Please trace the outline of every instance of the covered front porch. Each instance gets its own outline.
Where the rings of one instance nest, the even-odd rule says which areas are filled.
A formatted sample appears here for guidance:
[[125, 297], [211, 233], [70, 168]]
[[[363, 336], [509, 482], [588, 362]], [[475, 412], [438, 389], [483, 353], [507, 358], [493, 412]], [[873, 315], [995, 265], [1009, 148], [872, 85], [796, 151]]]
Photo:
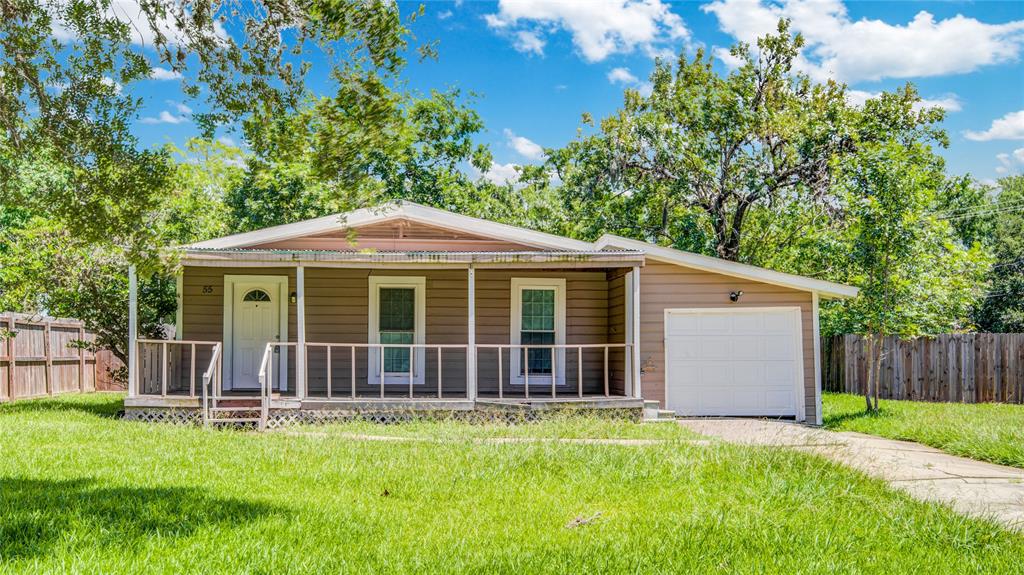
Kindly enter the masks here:
[[498, 407], [541, 409], [569, 405], [590, 409], [642, 407], [637, 340], [639, 320], [637, 295], [642, 253], [629, 251], [559, 252], [372, 252], [192, 249], [186, 252], [179, 281], [176, 340], [148, 340], [136, 338], [135, 277], [131, 276], [132, 351], [126, 409], [197, 408], [208, 409], [258, 400], [263, 410], [468, 410]]

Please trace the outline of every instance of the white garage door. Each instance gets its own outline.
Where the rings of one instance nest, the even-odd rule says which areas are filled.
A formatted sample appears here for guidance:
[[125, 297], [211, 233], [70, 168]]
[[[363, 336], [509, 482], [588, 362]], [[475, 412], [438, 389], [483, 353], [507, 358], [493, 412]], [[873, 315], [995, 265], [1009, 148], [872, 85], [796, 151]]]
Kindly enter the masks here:
[[728, 309], [702, 309], [670, 310], [666, 312], [666, 407], [682, 415], [797, 416], [798, 392], [802, 385], [802, 356], [800, 346], [800, 313], [798, 308], [732, 308]]

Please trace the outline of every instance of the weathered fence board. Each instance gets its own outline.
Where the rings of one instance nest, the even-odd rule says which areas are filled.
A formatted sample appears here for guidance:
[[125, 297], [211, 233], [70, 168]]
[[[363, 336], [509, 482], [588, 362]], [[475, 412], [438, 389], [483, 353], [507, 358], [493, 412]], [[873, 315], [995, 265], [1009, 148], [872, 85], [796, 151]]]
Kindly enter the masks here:
[[37, 397], [72, 392], [87, 392], [97, 390], [97, 354], [80, 346], [78, 342], [95, 342], [95, 335], [84, 329], [83, 323], [77, 320], [44, 318], [7, 312], [0, 315], [0, 328], [5, 336], [0, 341], [0, 401]]
[[[885, 337], [879, 390], [881, 398], [925, 401], [974, 403], [985, 402], [1024, 403], [1024, 334], [975, 333], [971, 334], [951, 334], [907, 340]], [[867, 382], [867, 347], [865, 338], [857, 335], [842, 335], [822, 339], [823, 389], [863, 395]]]

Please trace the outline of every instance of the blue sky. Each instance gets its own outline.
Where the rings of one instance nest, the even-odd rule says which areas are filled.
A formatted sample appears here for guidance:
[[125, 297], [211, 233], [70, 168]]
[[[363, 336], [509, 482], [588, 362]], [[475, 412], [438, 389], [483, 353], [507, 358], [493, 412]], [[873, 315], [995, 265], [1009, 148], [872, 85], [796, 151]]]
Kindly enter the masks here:
[[[576, 135], [582, 113], [588, 112], [599, 118], [614, 113], [621, 103], [624, 86], [642, 89], [656, 57], [703, 48], [719, 56], [716, 63], [724, 72], [730, 63], [723, 51], [738, 40], [750, 41], [773, 27], [779, 16], [788, 16], [809, 41], [799, 65], [814, 78], [832, 77], [848, 83], [854, 100], [913, 81], [925, 99], [946, 108], [950, 147], [944, 153], [950, 173], [969, 173], [984, 181], [1024, 170], [1024, 2], [843, 2], [839, 0], [720, 0], [679, 3], [655, 0], [526, 0], [465, 2], [426, 2], [426, 14], [412, 26], [417, 42], [438, 40], [439, 60], [422, 62], [411, 60], [405, 75], [411, 89], [422, 92], [453, 87], [480, 94], [475, 104], [489, 128], [482, 141], [491, 145], [496, 161], [488, 177], [500, 179], [510, 175], [513, 165], [540, 161], [540, 147], [560, 147]], [[197, 105], [183, 100], [175, 81], [150, 80], [136, 87], [147, 103], [136, 131], [144, 144], [178, 143], [197, 133], [188, 111]], [[311, 77], [310, 88], [317, 92], [329, 89], [321, 77]], [[400, 3], [404, 13], [416, 9], [417, 3]]]

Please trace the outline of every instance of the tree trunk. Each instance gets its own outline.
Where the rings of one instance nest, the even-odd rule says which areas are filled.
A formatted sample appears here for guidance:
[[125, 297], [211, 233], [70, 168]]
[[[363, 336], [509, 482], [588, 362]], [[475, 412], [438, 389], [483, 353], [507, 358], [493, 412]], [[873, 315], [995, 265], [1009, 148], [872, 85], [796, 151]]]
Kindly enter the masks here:
[[864, 392], [866, 404], [866, 410], [869, 414], [872, 410], [872, 403], [871, 399], [872, 393], [872, 385], [873, 381], [872, 377], [873, 371], [874, 352], [873, 337], [870, 333], [866, 335], [867, 340], [868, 366]]

